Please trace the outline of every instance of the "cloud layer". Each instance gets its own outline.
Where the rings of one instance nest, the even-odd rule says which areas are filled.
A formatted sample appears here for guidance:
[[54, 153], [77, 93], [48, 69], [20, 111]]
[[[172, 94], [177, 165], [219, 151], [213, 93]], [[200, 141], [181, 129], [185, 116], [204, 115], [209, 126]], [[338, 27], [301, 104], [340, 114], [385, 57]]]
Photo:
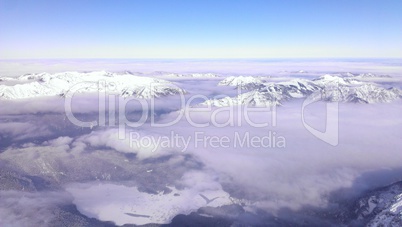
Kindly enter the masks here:
[[[342, 201], [333, 201], [334, 192], [345, 191], [339, 200], [354, 198], [367, 190], [401, 180], [400, 150], [402, 143], [399, 137], [402, 133], [401, 101], [385, 104], [374, 104], [370, 105], [346, 103], [339, 104], [337, 128], [339, 132], [330, 136], [337, 136], [338, 146], [333, 146], [318, 138], [307, 129], [303, 122], [320, 131], [326, 131], [327, 104], [320, 101], [307, 106], [302, 116], [302, 100], [287, 102], [273, 113], [271, 108], [249, 109], [247, 113], [241, 108], [185, 109], [180, 112], [180, 100], [174, 97], [157, 100], [155, 122], [147, 121], [138, 127], [125, 126], [123, 131], [119, 130], [120, 119], [117, 114], [115, 125], [84, 127], [75, 126], [65, 117], [63, 100], [50, 98], [12, 102], [2, 101], [0, 124], [1, 148], [0, 161], [5, 164], [6, 171], [0, 171], [2, 185], [8, 185], [8, 191], [0, 191], [0, 224], [8, 225], [14, 223], [23, 225], [29, 220], [36, 225], [42, 225], [52, 218], [48, 211], [54, 206], [73, 203], [85, 215], [118, 224], [130, 223], [143, 224], [151, 222], [167, 223], [176, 215], [193, 211], [205, 206], [240, 205], [248, 212], [269, 215], [279, 214], [287, 209], [300, 214], [305, 207], [317, 207], [322, 209], [339, 205]], [[233, 90], [216, 86], [219, 81], [181, 80], [177, 84], [194, 94], [201, 93], [209, 97], [217, 94], [233, 95]], [[100, 117], [96, 97], [83, 96], [76, 99], [76, 116], [82, 120], [90, 121]], [[127, 119], [138, 119], [139, 110], [134, 103], [127, 111]], [[22, 182], [27, 181], [32, 193], [16, 191], [22, 189], [8, 182]], [[173, 122], [170, 126], [160, 127], [154, 126]], [[38, 210], [37, 215], [33, 215], [32, 210]], [[350, 64], [351, 68], [361, 66]], [[215, 196], [220, 198], [210, 202]], [[190, 110], [187, 116], [184, 110]]]

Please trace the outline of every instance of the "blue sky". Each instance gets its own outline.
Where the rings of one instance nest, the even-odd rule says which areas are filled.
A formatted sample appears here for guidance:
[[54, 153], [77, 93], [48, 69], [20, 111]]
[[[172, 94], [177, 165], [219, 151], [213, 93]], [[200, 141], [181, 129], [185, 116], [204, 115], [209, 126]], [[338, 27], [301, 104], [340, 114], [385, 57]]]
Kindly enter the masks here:
[[39, 58], [319, 58], [330, 57], [339, 58], [344, 57], [383, 58], [402, 57], [402, 0], [299, 0], [289, 1], [281, 0], [213, 1], [171, 0], [86, 1], [0, 0], [0, 59]]

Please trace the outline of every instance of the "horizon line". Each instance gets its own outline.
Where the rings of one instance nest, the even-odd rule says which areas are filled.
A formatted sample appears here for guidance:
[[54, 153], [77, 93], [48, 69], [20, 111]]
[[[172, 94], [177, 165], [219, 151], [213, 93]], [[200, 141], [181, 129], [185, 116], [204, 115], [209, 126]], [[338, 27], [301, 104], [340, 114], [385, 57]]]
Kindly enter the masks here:
[[260, 57], [240, 58], [242, 57], [236, 58], [108, 58], [104, 57], [94, 58], [82, 58], [76, 57], [78, 58], [0, 58], [0, 61], [24, 60], [294, 60], [301, 60], [299, 59], [308, 60], [344, 60], [348, 59], [359, 60], [366, 60], [364, 59], [373, 60], [383, 60], [392, 59], [397, 60], [402, 59], [402, 57]]

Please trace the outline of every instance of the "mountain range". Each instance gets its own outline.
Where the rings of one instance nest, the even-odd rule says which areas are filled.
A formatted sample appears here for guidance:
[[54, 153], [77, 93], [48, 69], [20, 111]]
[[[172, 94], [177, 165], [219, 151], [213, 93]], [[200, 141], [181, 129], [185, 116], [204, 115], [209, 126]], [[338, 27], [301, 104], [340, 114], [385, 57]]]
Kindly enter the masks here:
[[90, 93], [104, 91], [109, 94], [116, 94], [125, 97], [132, 97], [146, 99], [185, 93], [185, 91], [172, 83], [168, 81], [160, 79], [134, 75], [127, 72], [121, 74], [101, 71], [82, 73], [78, 72], [68, 72], [51, 74], [47, 73], [29, 74], [14, 78], [0, 78], [1, 81], [13, 82], [13, 85], [0, 85], [0, 99], [19, 99], [49, 96], [65, 96], [69, 94], [69, 91], [76, 90], [77, 93]]
[[[399, 88], [385, 87], [378, 83], [366, 81], [363, 78], [382, 78], [390, 76], [378, 75], [370, 73], [358, 74], [347, 73], [343, 74], [327, 74], [315, 79], [294, 79], [278, 82], [270, 81], [270, 77], [236, 76], [228, 76], [216, 85], [233, 87], [239, 90], [239, 95], [232, 97], [228, 96], [220, 99], [210, 99], [200, 104], [220, 107], [238, 105], [245, 105], [263, 107], [282, 105], [286, 101], [301, 98], [310, 98], [330, 102], [375, 103], [388, 103], [401, 98], [402, 92]], [[130, 97], [147, 99], [187, 93], [186, 91], [168, 80], [146, 76], [135, 75], [129, 72], [117, 73], [102, 71], [94, 72], [67, 72], [51, 74], [47, 73], [27, 74], [16, 78], [0, 77], [0, 99], [21, 99], [48, 96], [64, 96], [72, 95], [74, 90], [78, 93], [93, 93], [103, 91], [109, 94], [115, 94], [125, 98]], [[218, 76], [210, 73], [204, 74], [167, 74], [166, 78], [215, 78]]]
[[236, 105], [245, 105], [261, 107], [267, 107], [275, 105], [279, 105], [288, 100], [299, 98], [312, 98], [315, 100], [319, 100], [331, 102], [341, 102], [364, 103], [370, 104], [373, 103], [389, 103], [402, 97], [402, 90], [392, 87], [386, 88], [379, 84], [359, 80], [360, 78], [369, 77], [375, 77], [375, 74], [360, 74], [356, 76], [353, 74], [348, 74], [344, 76], [327, 74], [313, 80], [301, 79], [294, 79], [287, 81], [279, 82], [275, 83], [257, 78], [251, 77], [228, 77], [217, 84], [220, 86], [231, 86], [241, 91], [248, 90], [234, 97], [226, 97], [218, 99], [210, 99], [200, 104], [203, 105], [210, 105], [220, 107]]

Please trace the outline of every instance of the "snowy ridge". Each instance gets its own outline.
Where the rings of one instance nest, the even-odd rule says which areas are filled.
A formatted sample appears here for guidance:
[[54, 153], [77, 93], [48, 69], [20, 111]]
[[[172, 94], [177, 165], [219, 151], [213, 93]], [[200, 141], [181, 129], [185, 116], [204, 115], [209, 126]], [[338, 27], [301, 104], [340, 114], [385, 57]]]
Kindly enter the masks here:
[[361, 73], [363, 74], [356, 75], [355, 78], [392, 78], [388, 75], [379, 75], [371, 73]]
[[326, 74], [316, 79], [313, 80], [315, 84], [326, 87], [331, 86], [354, 85], [352, 84], [358, 85], [363, 83], [352, 78], [343, 77], [335, 75]]
[[393, 88], [386, 89], [372, 84], [364, 84], [360, 86], [341, 86], [335, 89], [333, 88], [329, 89], [327, 88], [322, 90], [322, 95], [321, 99], [325, 101], [336, 102], [342, 102], [365, 103], [369, 104], [374, 103], [388, 103], [400, 98], [402, 93], [399, 89]]
[[215, 78], [219, 77], [218, 75], [211, 73], [197, 73], [187, 74], [169, 73], [165, 73], [159, 72], [160, 75], [156, 75], [159, 76], [169, 78]]
[[223, 80], [218, 83], [219, 86], [232, 86], [238, 88], [247, 90], [259, 88], [263, 86], [263, 82], [259, 79], [251, 76], [230, 76]]
[[293, 98], [300, 98], [305, 97], [311, 94], [320, 88], [318, 85], [308, 80], [302, 79], [293, 79], [293, 80], [282, 82], [277, 83], [271, 86], [267, 86], [270, 87], [271, 92], [278, 90], [288, 99]]
[[185, 91], [172, 83], [165, 80], [158, 79], [133, 75], [129, 73], [119, 74], [102, 71], [83, 73], [77, 72], [68, 72], [52, 74], [46, 73], [32, 74], [24, 75], [14, 79], [17, 82], [21, 81], [21, 84], [16, 84], [12, 86], [0, 85], [0, 99], [19, 99], [49, 96], [63, 96], [67, 95], [70, 89], [74, 88], [79, 93], [85, 93], [96, 92], [104, 90], [108, 93], [120, 95], [126, 97], [144, 98], [145, 99], [185, 93]]
[[318, 88], [315, 84], [310, 81], [301, 79], [296, 79], [291, 81], [275, 83], [260, 84], [261, 87], [249, 92], [243, 93], [235, 97], [227, 97], [220, 99], [216, 99], [208, 100], [200, 105], [209, 105], [213, 106], [222, 107], [236, 105], [247, 105], [259, 107], [264, 107], [277, 106], [282, 104], [282, 102], [293, 98], [300, 98], [305, 97], [311, 94]]
[[384, 88], [378, 84], [360, 81], [354, 78], [338, 76], [327, 74], [314, 80], [296, 79], [288, 81], [275, 83], [263, 83], [262, 81], [252, 77], [251, 78], [239, 77], [236, 78], [230, 77], [220, 82], [219, 85], [234, 86], [241, 86], [241, 88], [254, 88], [249, 92], [240, 94], [234, 97], [227, 97], [220, 99], [212, 99], [202, 103], [199, 105], [209, 105], [221, 107], [236, 105], [247, 105], [259, 107], [266, 107], [276, 105], [281, 105], [284, 101], [299, 98], [309, 97], [311, 94], [314, 99], [331, 102], [342, 102], [365, 103], [369, 104], [374, 103], [389, 103], [402, 97], [402, 91], [396, 88]]
[[378, 226], [402, 226], [402, 183], [398, 183], [371, 193], [367, 196], [359, 200], [356, 207], [355, 212], [360, 220], [365, 219], [369, 220], [367, 226], [373, 227]]
[[265, 91], [257, 90], [241, 94], [233, 98], [227, 97], [221, 99], [217, 99], [207, 100], [199, 105], [207, 105], [219, 107], [233, 106], [242, 105], [249, 105], [259, 107], [267, 107], [281, 105], [281, 100], [285, 99], [280, 93], [276, 93]]
[[399, 89], [393, 88], [386, 89], [374, 83], [370, 83], [359, 81], [354, 78], [348, 78], [329, 75], [327, 74], [315, 80], [314, 79], [314, 83], [320, 87], [319, 91], [321, 95], [321, 99], [325, 101], [334, 102], [340, 102], [369, 103], [386, 103], [391, 102], [399, 98], [402, 94]]

